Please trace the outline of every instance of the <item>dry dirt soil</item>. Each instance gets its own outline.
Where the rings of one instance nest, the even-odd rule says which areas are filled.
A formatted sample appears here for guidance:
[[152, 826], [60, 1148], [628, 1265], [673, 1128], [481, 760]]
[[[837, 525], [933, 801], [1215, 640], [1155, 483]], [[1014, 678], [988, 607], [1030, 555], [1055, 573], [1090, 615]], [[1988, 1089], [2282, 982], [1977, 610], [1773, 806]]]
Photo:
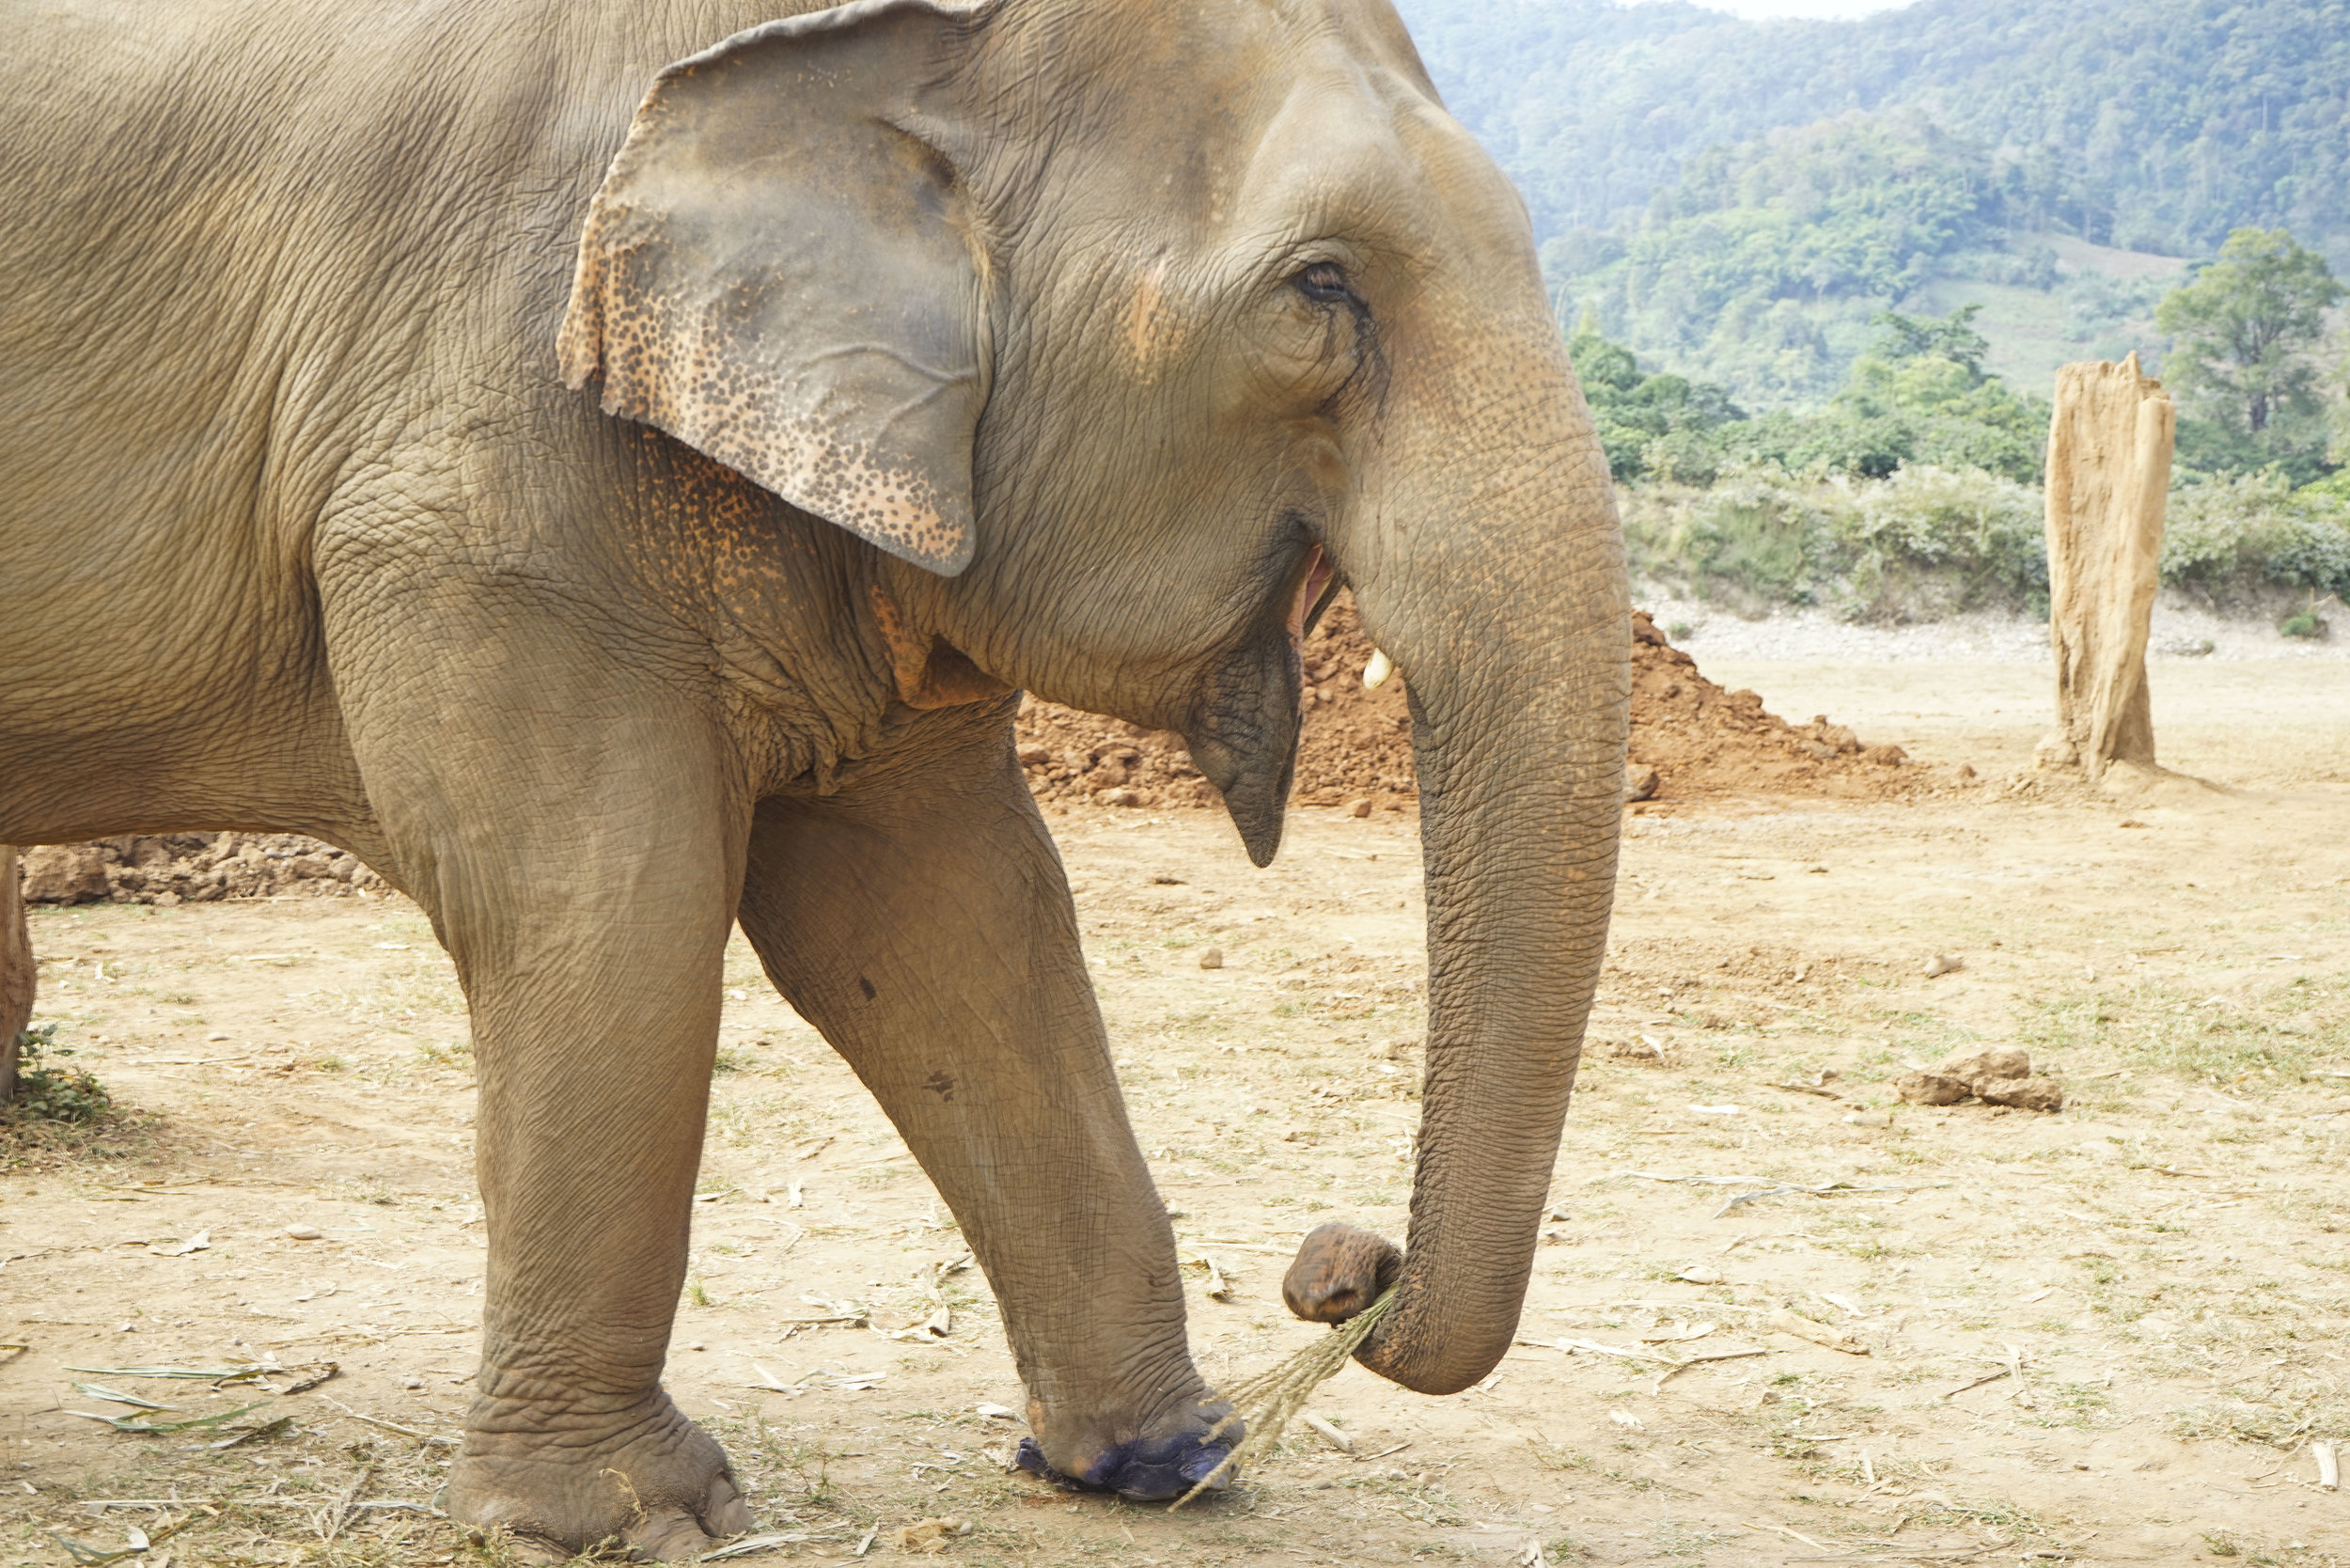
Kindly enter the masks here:
[[[735, 948], [693, 1262], [669, 1374], [682, 1404], [728, 1443], [772, 1543], [745, 1561], [909, 1558], [905, 1526], [951, 1519], [942, 1556], [970, 1564], [1607, 1563], [2350, 1563], [2350, 1497], [2318, 1489], [2314, 1441], [2350, 1442], [2350, 707], [2339, 664], [2159, 666], [2156, 725], [2171, 760], [2226, 788], [2170, 781], [2122, 800], [2015, 781], [2046, 707], [2037, 670], [1746, 666], [1709, 674], [1979, 781], [1899, 800], [1726, 795], [1633, 809], [1609, 964], [1515, 1351], [1476, 1391], [1428, 1400], [1349, 1368], [1308, 1404], [1352, 1442], [1344, 1454], [1303, 1425], [1231, 1495], [1180, 1513], [1059, 1493], [1003, 1469], [1022, 1402], [988, 1293], [930, 1187], [859, 1086]], [[471, 1388], [482, 1262], [466, 1027], [448, 965], [406, 902], [361, 898], [39, 910], [44, 1017], [129, 1113], [98, 1135], [18, 1129], [0, 1144], [0, 1337], [24, 1345], [0, 1371], [0, 1564], [102, 1560], [186, 1563], [436, 1564], [496, 1560], [431, 1511]], [[1300, 810], [1277, 866], [1255, 872], [1212, 812], [1053, 807], [1132, 1109], [1183, 1235], [1194, 1345], [1213, 1379], [1252, 1374], [1323, 1331], [1286, 1317], [1277, 1280], [1301, 1232], [1334, 1218], [1403, 1234], [1423, 1014], [1418, 855], [1408, 811]], [[1902, 1065], [1993, 1043], [2022, 1046], [2071, 1096], [2060, 1114], [1893, 1104]], [[151, 1425], [259, 1406], [215, 1425], [142, 1435], [73, 1414], [135, 1414], [96, 1388], [148, 1399]], [[131, 1370], [274, 1362], [287, 1372], [227, 1388]]]

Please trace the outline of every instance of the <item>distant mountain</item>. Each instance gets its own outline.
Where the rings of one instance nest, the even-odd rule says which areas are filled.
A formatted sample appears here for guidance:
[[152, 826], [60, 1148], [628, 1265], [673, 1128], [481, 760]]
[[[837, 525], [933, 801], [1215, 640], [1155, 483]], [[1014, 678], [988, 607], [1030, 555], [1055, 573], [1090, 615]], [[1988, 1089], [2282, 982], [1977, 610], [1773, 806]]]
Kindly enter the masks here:
[[1916, 110], [1943, 129], [2042, 168], [2052, 203], [2039, 225], [2103, 245], [2179, 256], [2209, 254], [2238, 225], [2282, 226], [2350, 264], [2350, 0], [1930, 0], [1854, 22], [1747, 22], [1684, 4], [1615, 5], [1604, 0], [1398, 0], [1450, 108], [1496, 153], [1526, 193], [1543, 238], [1575, 227], [1621, 228], [1702, 149], [1860, 111]]
[[1939, 311], [1977, 304], [1993, 369], [2041, 385], [2056, 362], [2153, 347], [2151, 307], [2184, 259], [2210, 256], [2234, 227], [2284, 227], [2350, 274], [2350, 0], [1931, 0], [1855, 22], [1747, 22], [1680, 3], [1620, 5], [1602, 0], [1398, 0], [1441, 93], [1525, 192], [1564, 325], [1584, 316], [1653, 363], [1724, 384], [1760, 406], [1819, 400], [1840, 384], [1883, 307]]

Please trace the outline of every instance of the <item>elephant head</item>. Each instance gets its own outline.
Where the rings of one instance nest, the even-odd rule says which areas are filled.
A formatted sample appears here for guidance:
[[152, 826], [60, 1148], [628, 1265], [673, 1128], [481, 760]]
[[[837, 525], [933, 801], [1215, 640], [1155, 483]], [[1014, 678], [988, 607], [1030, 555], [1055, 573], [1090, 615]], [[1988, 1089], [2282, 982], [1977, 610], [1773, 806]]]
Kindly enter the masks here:
[[1483, 1377], [1512, 1340], [1605, 940], [1616, 854], [1628, 693], [1626, 584], [1606, 466], [1543, 293], [1526, 211], [1496, 166], [1443, 108], [1387, 0], [1246, 0], [1231, 6], [862, 0], [745, 32], [661, 75], [594, 203], [560, 350], [574, 386], [600, 375], [605, 409], [653, 424], [876, 546], [869, 588], [904, 699], [918, 707], [1016, 687], [1184, 736], [1260, 865], [1277, 849], [1299, 725], [1299, 638], [1338, 582], [1408, 682], [1422, 803], [1430, 978], [1424, 1118], [1400, 1294], [1359, 1356], [1414, 1389], [1452, 1392]]

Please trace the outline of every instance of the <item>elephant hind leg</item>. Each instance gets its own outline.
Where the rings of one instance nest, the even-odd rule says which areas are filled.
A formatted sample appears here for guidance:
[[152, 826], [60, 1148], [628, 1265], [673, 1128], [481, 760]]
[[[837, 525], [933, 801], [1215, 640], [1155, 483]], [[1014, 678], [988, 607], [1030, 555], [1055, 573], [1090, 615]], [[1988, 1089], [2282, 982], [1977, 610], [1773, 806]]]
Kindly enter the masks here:
[[0, 1105], [14, 1101], [17, 1090], [20, 1036], [29, 1022], [35, 996], [36, 967], [22, 896], [18, 852], [14, 847], [0, 845]]

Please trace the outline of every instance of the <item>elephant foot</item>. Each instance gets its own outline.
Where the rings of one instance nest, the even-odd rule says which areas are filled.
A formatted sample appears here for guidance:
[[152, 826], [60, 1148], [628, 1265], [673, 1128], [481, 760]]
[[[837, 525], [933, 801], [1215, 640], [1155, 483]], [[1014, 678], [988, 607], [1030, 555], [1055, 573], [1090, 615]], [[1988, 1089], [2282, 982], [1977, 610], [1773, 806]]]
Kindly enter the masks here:
[[505, 1540], [518, 1561], [560, 1563], [589, 1548], [620, 1549], [638, 1561], [690, 1561], [723, 1540], [747, 1531], [754, 1523], [722, 1450], [657, 1390], [649, 1403], [628, 1413], [593, 1419], [506, 1401], [483, 1402], [470, 1418], [464, 1450], [451, 1469], [445, 1508], [452, 1518]]
[[1282, 1284], [1283, 1300], [1296, 1317], [1311, 1322], [1341, 1323], [1367, 1309], [1401, 1275], [1403, 1256], [1389, 1241], [1373, 1231], [1330, 1222], [1315, 1229], [1305, 1237]]
[[[1095, 1427], [1058, 1440], [1046, 1422], [1044, 1437], [1023, 1437], [1016, 1453], [1016, 1466], [1066, 1490], [1113, 1493], [1134, 1501], [1166, 1501], [1183, 1496], [1215, 1470], [1245, 1437], [1245, 1424], [1235, 1419], [1211, 1439], [1208, 1435], [1230, 1412], [1229, 1403], [1204, 1396], [1179, 1403], [1176, 1415], [1135, 1428]], [[1211, 1490], [1221, 1490], [1230, 1483], [1230, 1476], [1218, 1479]], [[1037, 1407], [1031, 1403], [1032, 1425], [1037, 1422]]]

